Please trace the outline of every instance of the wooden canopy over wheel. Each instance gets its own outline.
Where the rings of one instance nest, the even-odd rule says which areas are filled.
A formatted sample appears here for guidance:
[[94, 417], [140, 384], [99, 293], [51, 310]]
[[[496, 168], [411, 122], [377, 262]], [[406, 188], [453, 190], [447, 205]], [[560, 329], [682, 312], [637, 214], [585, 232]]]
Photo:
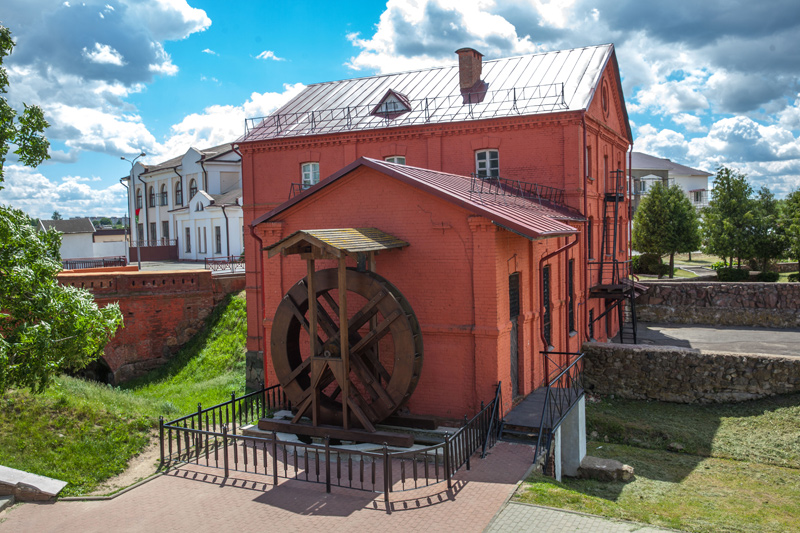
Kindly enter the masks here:
[[[331, 425], [375, 431], [375, 425], [390, 416], [410, 397], [418, 382], [423, 360], [422, 338], [418, 321], [408, 302], [394, 285], [374, 272], [374, 255], [376, 251], [407, 246], [404, 242], [372, 228], [355, 230], [314, 230], [297, 233], [269, 248], [270, 255], [296, 253], [307, 260], [308, 275], [288, 291], [276, 310], [271, 333], [271, 357], [278, 380], [295, 408], [294, 425], [305, 415], [310, 415], [313, 425]], [[315, 259], [339, 259], [338, 267], [315, 271]], [[359, 268], [345, 268], [346, 256], [353, 256]]]

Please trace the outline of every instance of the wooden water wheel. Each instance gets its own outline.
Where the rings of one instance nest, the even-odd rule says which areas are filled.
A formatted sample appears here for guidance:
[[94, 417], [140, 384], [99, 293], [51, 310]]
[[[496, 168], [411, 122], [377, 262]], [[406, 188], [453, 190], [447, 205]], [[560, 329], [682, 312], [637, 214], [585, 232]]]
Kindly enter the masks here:
[[[294, 425], [305, 415], [310, 415], [313, 425], [337, 425], [345, 428], [358, 427], [375, 432], [374, 425], [388, 418], [411, 396], [419, 380], [423, 359], [422, 337], [418, 321], [409, 303], [395, 286], [374, 272], [374, 256], [372, 252], [354, 253], [361, 268], [345, 268], [345, 254], [339, 254], [339, 267], [315, 271], [313, 260], [328, 257], [346, 249], [323, 242], [324, 246], [318, 244], [321, 232], [304, 231], [300, 237], [287, 239], [282, 249], [303, 255], [308, 261], [308, 275], [293, 286], [283, 298], [276, 311], [271, 332], [271, 358], [278, 380], [295, 409]], [[396, 247], [408, 244], [396, 239]], [[332, 236], [325, 234], [329, 242]]]

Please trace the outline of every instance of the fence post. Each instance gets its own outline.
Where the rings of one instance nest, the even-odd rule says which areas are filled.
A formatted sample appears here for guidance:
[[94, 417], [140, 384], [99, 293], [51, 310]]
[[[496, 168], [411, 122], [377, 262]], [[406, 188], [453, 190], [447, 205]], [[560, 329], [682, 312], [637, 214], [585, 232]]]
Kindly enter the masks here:
[[326, 492], [329, 493], [331, 492], [330, 465], [330, 439], [329, 435], [325, 435], [325, 455], [326, 477]]
[[236, 435], [236, 400], [235, 391], [231, 391], [231, 419], [233, 434]]
[[[273, 467], [273, 482], [276, 487], [278, 483], [278, 471], [277, 448], [277, 436], [275, 430], [272, 433], [272, 445]], [[308, 453], [308, 450], [305, 451]]]
[[[466, 428], [462, 434], [467, 436], [466, 441], [466, 469], [469, 471], [471, 467], [470, 464], [470, 456], [472, 452], [472, 444], [471, 439], [469, 433], [471, 428]], [[468, 423], [468, 419], [466, 413], [464, 416], [464, 426], [466, 427]]]
[[229, 464], [227, 448], [228, 436], [228, 430], [227, 425], [222, 425], [223, 443], [223, 449], [224, 471], [224, 477], [227, 478], [229, 477]]
[[445, 433], [444, 450], [444, 457], [445, 475], [447, 482], [448, 489], [452, 489], [450, 466], [450, 459], [449, 455], [450, 439], [449, 433]]
[[389, 464], [388, 444], [384, 441], [383, 446], [384, 472], [384, 488], [385, 502], [388, 503], [389, 501], [389, 493], [391, 489], [390, 471]]
[[159, 416], [159, 424], [160, 446], [160, 466], [164, 467], [163, 466], [165, 461], [164, 452], [164, 423], [163, 416]]
[[266, 418], [266, 413], [267, 407], [266, 407], [268, 395], [267, 397], [266, 387], [263, 379], [261, 382], [261, 398], [262, 402], [261, 418]]

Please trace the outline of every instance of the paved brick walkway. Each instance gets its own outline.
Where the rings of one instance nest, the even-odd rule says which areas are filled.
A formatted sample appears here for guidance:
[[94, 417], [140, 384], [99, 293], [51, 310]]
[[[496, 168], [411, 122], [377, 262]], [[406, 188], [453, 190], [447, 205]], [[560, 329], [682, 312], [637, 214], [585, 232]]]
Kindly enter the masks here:
[[545, 533], [568, 532], [613, 533], [631, 532], [635, 531], [639, 533], [655, 533], [673, 531], [649, 527], [634, 523], [614, 520], [599, 517], [547, 508], [523, 503], [509, 502], [486, 529], [486, 533], [513, 533], [530, 532]]
[[54, 504], [24, 504], [0, 514], [0, 532], [77, 532], [140, 531], [144, 532], [185, 531], [198, 532], [269, 528], [274, 531], [416, 531], [430, 533], [441, 531], [477, 532], [484, 530], [509, 496], [532, 462], [532, 447], [499, 442], [484, 461], [474, 456], [470, 472], [463, 469], [457, 474], [451, 492], [444, 484], [402, 493], [392, 493], [388, 511], [382, 495], [333, 487], [332, 494], [325, 494], [325, 486], [285, 479], [275, 487], [264, 477], [235, 472], [226, 482], [217, 471], [188, 465], [151, 481], [110, 501], [82, 502], [61, 501]]

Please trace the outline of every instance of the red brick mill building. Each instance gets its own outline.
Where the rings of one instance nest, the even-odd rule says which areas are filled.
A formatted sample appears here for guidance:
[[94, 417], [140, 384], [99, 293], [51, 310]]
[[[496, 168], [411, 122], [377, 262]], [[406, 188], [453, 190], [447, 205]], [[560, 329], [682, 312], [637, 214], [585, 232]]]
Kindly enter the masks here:
[[[610, 287], [617, 286], [620, 264], [628, 258], [627, 154], [632, 140], [613, 44], [582, 48], [486, 61], [473, 49], [458, 50], [458, 65], [311, 85], [268, 118], [250, 121], [247, 133], [238, 143], [242, 164], [245, 225], [253, 227], [246, 239], [249, 365], [263, 365], [266, 382], [271, 385], [309, 371], [298, 363], [307, 357], [310, 340], [273, 340], [276, 312], [286, 296], [307, 274], [311, 258], [316, 271], [338, 266], [339, 257], [354, 271], [373, 271], [399, 291], [395, 298], [412, 307], [424, 345], [424, 359], [400, 403], [409, 413], [457, 419], [472, 413], [493, 396], [500, 381], [505, 409], [546, 383], [573, 355], [542, 355], [542, 351], [576, 354], [590, 337], [603, 341], [619, 332], [619, 309], [605, 314], [617, 299]], [[301, 355], [276, 375], [272, 351], [285, 348], [279, 343], [288, 341]], [[299, 325], [289, 326], [285, 314], [277, 328], [278, 338]], [[333, 300], [324, 295], [328, 314], [337, 315]], [[300, 304], [289, 312], [308, 313]], [[327, 337], [321, 330], [316, 349]], [[362, 409], [372, 402], [365, 394]], [[360, 308], [347, 300], [351, 312]]]

